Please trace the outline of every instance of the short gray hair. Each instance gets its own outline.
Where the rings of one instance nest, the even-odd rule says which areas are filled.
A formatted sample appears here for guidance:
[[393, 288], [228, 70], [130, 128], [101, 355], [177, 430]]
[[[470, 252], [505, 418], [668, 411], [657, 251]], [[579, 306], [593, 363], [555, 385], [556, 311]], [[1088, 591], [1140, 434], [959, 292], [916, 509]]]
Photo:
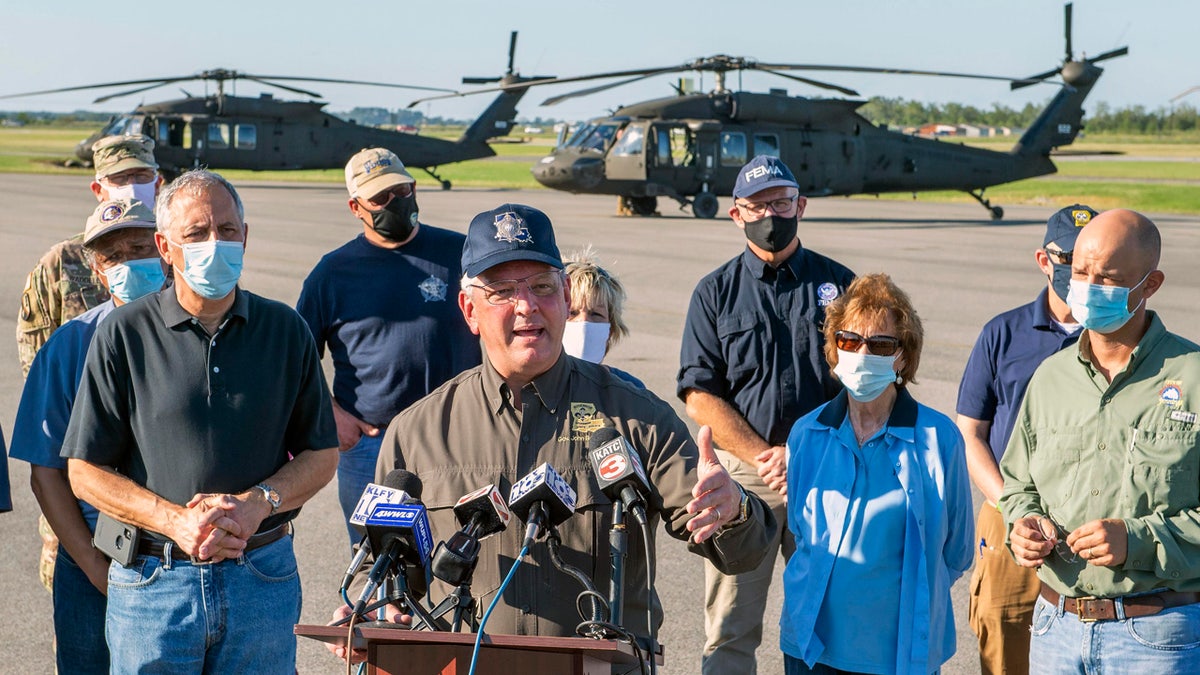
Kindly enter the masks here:
[[156, 200], [155, 213], [157, 231], [169, 237], [172, 225], [170, 211], [173, 200], [181, 193], [196, 197], [207, 193], [219, 186], [226, 190], [233, 200], [240, 220], [244, 228], [244, 209], [243, 204], [235, 188], [223, 177], [206, 169], [194, 169], [181, 175], [162, 189]]

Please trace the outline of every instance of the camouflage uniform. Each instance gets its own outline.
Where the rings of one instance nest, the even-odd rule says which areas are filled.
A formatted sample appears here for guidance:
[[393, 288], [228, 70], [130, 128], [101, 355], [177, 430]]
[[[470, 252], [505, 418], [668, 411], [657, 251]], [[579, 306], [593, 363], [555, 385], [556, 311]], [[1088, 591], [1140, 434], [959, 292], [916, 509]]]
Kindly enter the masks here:
[[95, 277], [84, 259], [82, 249], [82, 233], [53, 247], [45, 254], [28, 276], [21, 300], [21, 306], [17, 321], [16, 337], [23, 376], [27, 374], [35, 355], [54, 330], [67, 321], [108, 299], [108, 294], [100, 280]]

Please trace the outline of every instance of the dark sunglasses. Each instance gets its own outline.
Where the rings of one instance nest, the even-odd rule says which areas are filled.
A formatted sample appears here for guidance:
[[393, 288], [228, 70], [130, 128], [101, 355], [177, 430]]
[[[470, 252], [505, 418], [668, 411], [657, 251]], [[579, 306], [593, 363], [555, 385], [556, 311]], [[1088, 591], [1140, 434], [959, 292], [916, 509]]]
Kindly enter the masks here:
[[866, 338], [850, 331], [836, 331], [835, 336], [835, 342], [838, 349], [848, 352], [857, 352], [863, 344], [867, 344], [867, 349], [870, 354], [880, 356], [892, 356], [900, 349], [901, 343], [898, 338], [884, 335], [877, 335]]
[[1059, 265], [1071, 265], [1073, 261], [1073, 251], [1064, 251], [1054, 250], [1047, 248], [1043, 249], [1052, 262]]

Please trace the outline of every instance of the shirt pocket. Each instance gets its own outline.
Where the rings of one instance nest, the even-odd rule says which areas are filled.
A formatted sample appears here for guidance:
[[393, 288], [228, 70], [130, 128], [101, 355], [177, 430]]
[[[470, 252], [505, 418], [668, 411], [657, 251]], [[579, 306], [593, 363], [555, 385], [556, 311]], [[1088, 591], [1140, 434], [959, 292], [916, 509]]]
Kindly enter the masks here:
[[752, 312], [739, 312], [720, 317], [717, 323], [717, 335], [724, 354], [727, 371], [726, 375], [732, 392], [739, 390], [753, 374], [764, 366], [764, 356], [761, 352], [766, 325], [763, 318]]
[[[1072, 485], [1077, 477], [1079, 461], [1084, 443], [1084, 429], [1079, 427], [1041, 429], [1037, 431], [1036, 451], [1030, 456], [1029, 471], [1034, 483], [1039, 486]], [[1040, 493], [1051, 509], [1062, 505], [1048, 502], [1056, 495], [1065, 496], [1071, 490], [1039, 489]]]
[[1200, 499], [1200, 459], [1197, 450], [1198, 432], [1133, 428], [1131, 434], [1127, 463], [1130, 478], [1127, 485], [1130, 491], [1126, 500], [1139, 515], [1160, 512], [1172, 515], [1183, 508], [1194, 506]]

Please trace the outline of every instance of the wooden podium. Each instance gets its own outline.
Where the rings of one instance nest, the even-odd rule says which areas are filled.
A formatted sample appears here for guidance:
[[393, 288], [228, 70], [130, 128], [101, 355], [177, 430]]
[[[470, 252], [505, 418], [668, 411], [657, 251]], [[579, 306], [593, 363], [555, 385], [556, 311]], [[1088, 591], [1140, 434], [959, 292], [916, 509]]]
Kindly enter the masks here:
[[[611, 675], [613, 664], [625, 664], [635, 668], [637, 659], [631, 646], [622, 642], [572, 637], [538, 637], [486, 634], [481, 645], [476, 675], [514, 675], [528, 673], [555, 675]], [[402, 629], [355, 627], [355, 647], [367, 649], [368, 674], [395, 675], [468, 675], [476, 635], [464, 633], [413, 631]], [[329, 642], [345, 639], [347, 631], [344, 626], [295, 625], [295, 635]], [[655, 656], [658, 663], [662, 663], [661, 653]]]

